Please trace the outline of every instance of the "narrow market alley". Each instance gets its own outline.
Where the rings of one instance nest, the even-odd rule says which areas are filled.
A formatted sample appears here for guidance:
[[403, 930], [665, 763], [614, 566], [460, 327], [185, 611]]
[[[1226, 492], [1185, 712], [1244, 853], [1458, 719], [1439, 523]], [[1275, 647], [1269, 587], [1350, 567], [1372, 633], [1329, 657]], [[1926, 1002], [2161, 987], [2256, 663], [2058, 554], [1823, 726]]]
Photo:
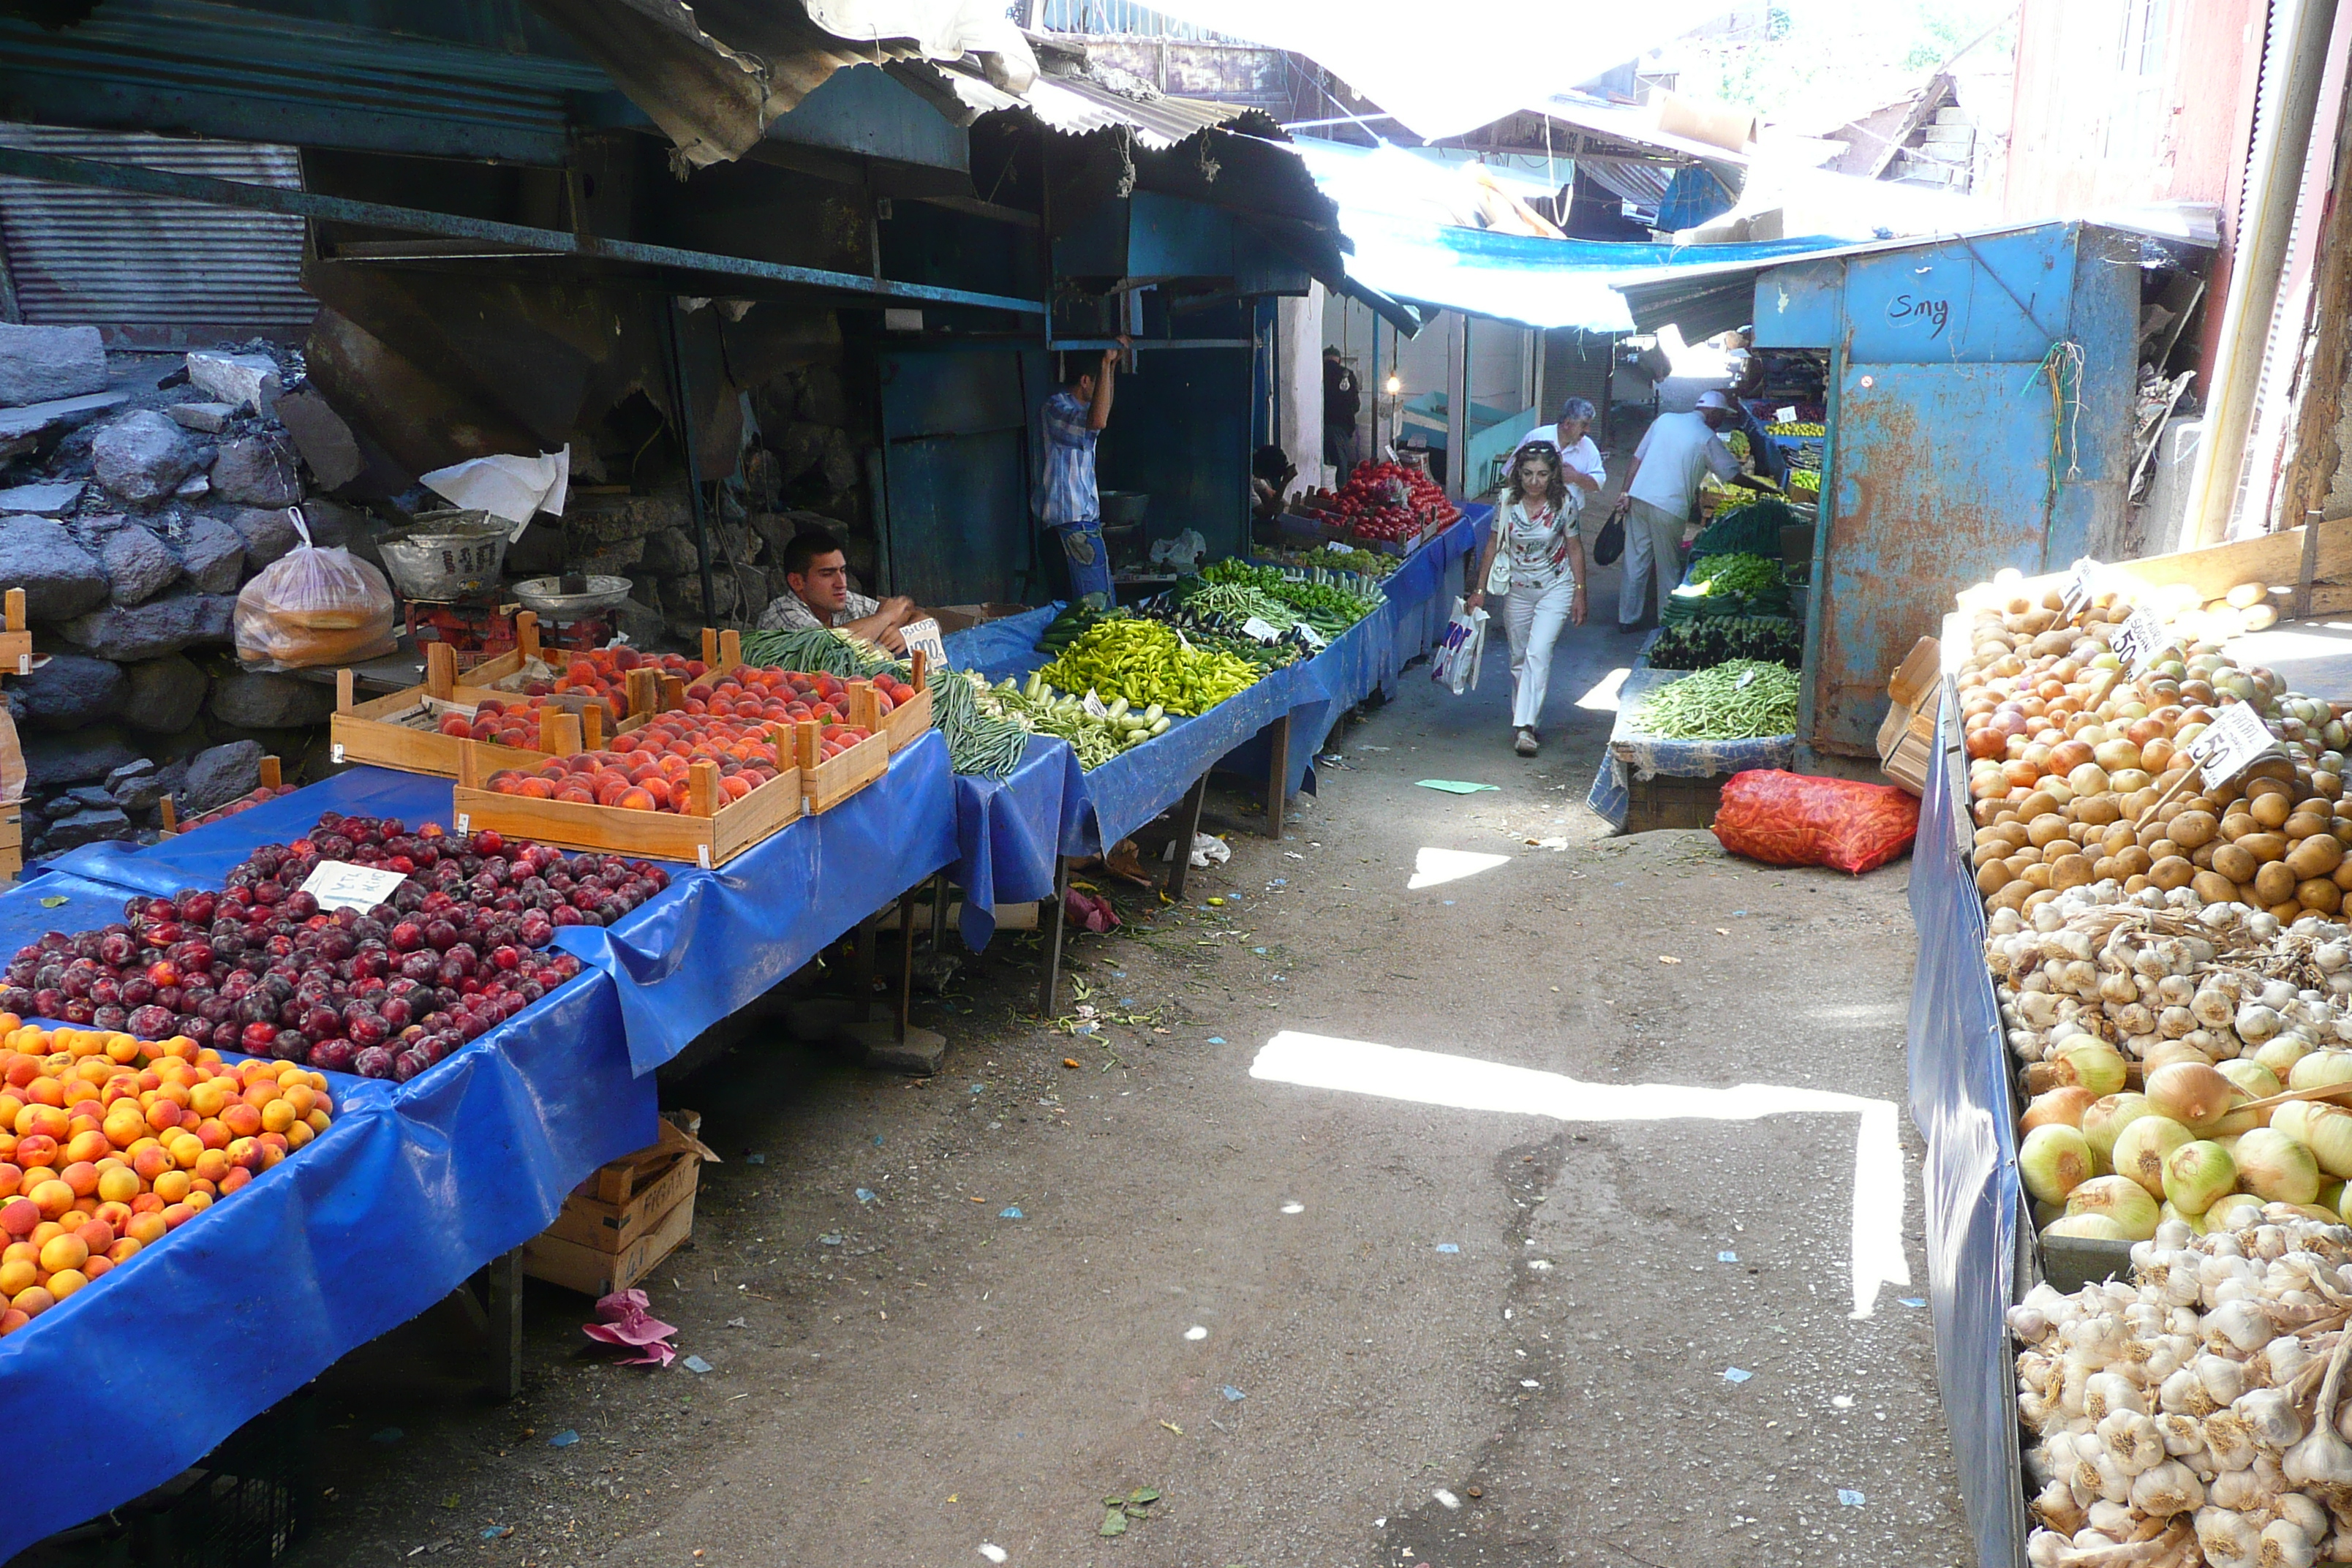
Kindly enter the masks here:
[[[1499, 640], [1477, 690], [1456, 700], [1412, 668], [1399, 700], [1334, 733], [1337, 755], [1278, 844], [1249, 833], [1238, 797], [1211, 796], [1234, 853], [1156, 916], [1123, 892], [1124, 930], [1073, 942], [1078, 1014], [1036, 1023], [1034, 942], [1003, 936], [919, 1017], [950, 1036], [947, 1067], [929, 1081], [884, 1077], [765, 1038], [664, 1092], [695, 1110], [723, 1163], [705, 1169], [695, 1239], [647, 1281], [654, 1310], [706, 1372], [617, 1368], [588, 1354], [576, 1297], [531, 1287], [526, 1398], [506, 1408], [467, 1403], [467, 1340], [442, 1313], [344, 1363], [320, 1385], [321, 1526], [290, 1560], [299, 1565], [400, 1563], [418, 1552], [501, 1564], [1431, 1564], [1956, 1563], [1967, 1557], [1951, 1457], [1937, 1407], [1902, 1044], [1912, 949], [1902, 861], [1862, 879], [1733, 861], [1703, 832], [1604, 839], [1581, 803], [1610, 722], [1605, 694], [1638, 641], [1597, 620], [1566, 641], [1542, 756], [1510, 754]], [[1835, 1095], [1862, 1112], [1768, 1114], [1790, 1091]], [[1111, 1540], [1104, 1500], [1152, 1494]], [[1633, 1084], [1737, 1091], [1722, 1097], [1605, 1093]], [[1433, 774], [1498, 786], [1462, 796], [1415, 786]]]

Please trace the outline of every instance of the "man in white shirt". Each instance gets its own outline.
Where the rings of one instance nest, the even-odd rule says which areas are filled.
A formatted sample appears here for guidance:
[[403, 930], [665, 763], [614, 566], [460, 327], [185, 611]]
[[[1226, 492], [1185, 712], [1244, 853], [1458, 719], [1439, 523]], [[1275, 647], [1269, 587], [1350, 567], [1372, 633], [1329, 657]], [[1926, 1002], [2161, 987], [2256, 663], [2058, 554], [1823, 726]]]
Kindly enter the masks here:
[[1642, 630], [1650, 580], [1654, 577], [1660, 610], [1679, 579], [1678, 549], [1705, 472], [1726, 481], [1739, 472], [1738, 463], [1717, 433], [1737, 423], [1732, 403], [1721, 391], [1701, 393], [1694, 413], [1663, 415], [1653, 423], [1636, 449], [1614, 514], [1625, 517], [1626, 542], [1618, 616], [1620, 632]]
[[1573, 489], [1580, 491], [1580, 507], [1600, 493], [1606, 484], [1605, 464], [1588, 433], [1598, 414], [1591, 403], [1582, 398], [1567, 399], [1556, 423], [1536, 422], [1518, 440], [1502, 466], [1507, 475], [1518, 449], [1534, 440], [1553, 443], [1560, 456], [1562, 477]]

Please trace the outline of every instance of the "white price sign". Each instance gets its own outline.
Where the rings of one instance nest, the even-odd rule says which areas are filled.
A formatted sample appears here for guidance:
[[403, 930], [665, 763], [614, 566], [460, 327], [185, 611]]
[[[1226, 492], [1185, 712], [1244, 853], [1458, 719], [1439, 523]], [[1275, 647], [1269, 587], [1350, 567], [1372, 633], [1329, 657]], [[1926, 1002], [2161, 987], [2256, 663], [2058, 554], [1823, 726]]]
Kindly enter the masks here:
[[2253, 705], [2242, 702], [2227, 706], [2204, 731], [2189, 743], [2189, 751], [2207, 784], [2226, 784], [2276, 745], [2275, 739]]
[[2131, 677], [2137, 677], [2148, 662], [2167, 644], [2166, 633], [2151, 613], [2144, 609], [2137, 609], [2117, 629], [2109, 644]]
[[1081, 700], [1082, 710], [1091, 717], [1097, 719], [1108, 719], [1108, 710], [1091, 688]]
[[901, 626], [898, 632], [908, 656], [919, 651], [924, 654], [929, 668], [947, 668], [947, 662], [940, 628], [935, 618], [924, 617]]
[[1280, 629], [1260, 617], [1252, 616], [1244, 621], [1242, 629], [1244, 635], [1263, 643], [1271, 643], [1278, 640], [1282, 634]]
[[1328, 639], [1313, 627], [1304, 623], [1298, 623], [1297, 629], [1300, 637], [1311, 649], [1318, 651], [1328, 646]]
[[2073, 620], [2089, 606], [2097, 591], [2097, 576], [2103, 568], [2101, 563], [2084, 556], [2074, 563], [2062, 597], [2062, 611], [2067, 619]]
[[323, 910], [349, 908], [364, 911], [383, 903], [406, 878], [402, 872], [330, 860], [321, 862], [301, 886], [301, 890], [311, 895]]

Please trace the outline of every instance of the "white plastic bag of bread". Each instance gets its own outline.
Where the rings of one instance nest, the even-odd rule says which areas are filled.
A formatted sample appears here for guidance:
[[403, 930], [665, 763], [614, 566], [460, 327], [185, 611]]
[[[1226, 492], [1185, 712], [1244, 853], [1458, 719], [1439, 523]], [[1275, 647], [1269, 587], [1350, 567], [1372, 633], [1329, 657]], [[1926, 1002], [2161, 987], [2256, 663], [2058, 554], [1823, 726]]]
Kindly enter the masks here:
[[347, 664], [389, 653], [395, 647], [394, 594], [381, 571], [341, 547], [314, 547], [298, 510], [294, 519], [304, 542], [259, 573], [240, 591], [234, 616], [234, 636], [240, 660], [250, 669], [268, 670]]

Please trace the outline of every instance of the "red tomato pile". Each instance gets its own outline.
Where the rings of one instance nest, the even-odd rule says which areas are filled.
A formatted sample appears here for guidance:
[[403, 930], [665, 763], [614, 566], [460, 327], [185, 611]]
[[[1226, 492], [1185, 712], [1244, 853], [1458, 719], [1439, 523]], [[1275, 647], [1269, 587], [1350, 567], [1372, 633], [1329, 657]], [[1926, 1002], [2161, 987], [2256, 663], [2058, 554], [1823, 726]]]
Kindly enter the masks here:
[[1444, 498], [1442, 489], [1422, 470], [1399, 464], [1382, 462], [1359, 466], [1340, 491], [1307, 491], [1299, 501], [1303, 509], [1364, 537], [1393, 541], [1415, 537], [1430, 521], [1451, 522], [1461, 514]]

